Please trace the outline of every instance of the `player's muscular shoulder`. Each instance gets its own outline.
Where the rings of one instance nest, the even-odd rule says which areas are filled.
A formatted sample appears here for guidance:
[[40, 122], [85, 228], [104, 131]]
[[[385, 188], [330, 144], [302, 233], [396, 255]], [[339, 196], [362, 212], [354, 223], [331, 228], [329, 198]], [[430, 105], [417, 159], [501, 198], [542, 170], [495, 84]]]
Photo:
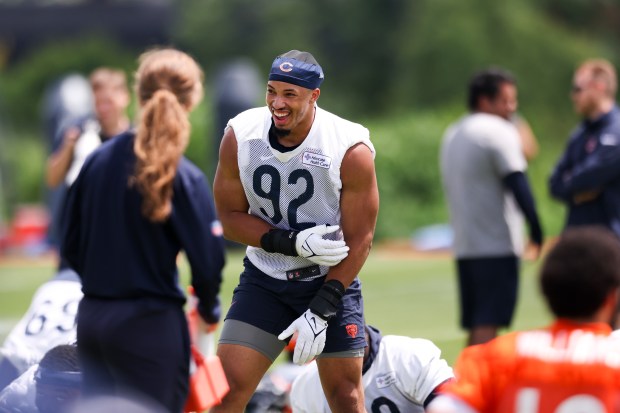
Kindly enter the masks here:
[[368, 182], [368, 178], [373, 178], [375, 172], [373, 155], [371, 149], [363, 143], [359, 143], [349, 148], [344, 157], [341, 168], [341, 179], [344, 184], [354, 184], [357, 182]]
[[220, 163], [224, 163], [225, 165], [230, 166], [230, 164], [236, 165], [237, 159], [237, 142], [236, 137], [234, 131], [231, 127], [226, 128], [226, 129], [221, 142], [220, 149]]
[[239, 179], [239, 170], [237, 160], [237, 141], [233, 128], [227, 127], [221, 141], [219, 153], [219, 159], [214, 182], [215, 190], [222, 189], [222, 186]]
[[348, 149], [344, 156], [343, 164], [348, 163], [366, 162], [370, 161], [373, 164], [373, 157], [371, 149], [367, 145], [362, 142], [359, 142]]

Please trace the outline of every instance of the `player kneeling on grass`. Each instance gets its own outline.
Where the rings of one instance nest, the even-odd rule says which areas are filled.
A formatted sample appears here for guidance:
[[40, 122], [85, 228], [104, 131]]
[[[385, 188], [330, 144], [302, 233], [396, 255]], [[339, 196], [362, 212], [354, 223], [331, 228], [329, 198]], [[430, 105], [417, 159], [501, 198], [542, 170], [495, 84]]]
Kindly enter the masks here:
[[447, 386], [442, 394], [429, 405], [429, 413], [603, 413], [618, 412], [620, 373], [620, 338], [612, 336], [610, 323], [617, 311], [620, 282], [620, 242], [614, 233], [601, 226], [584, 226], [566, 230], [546, 258], [539, 277], [542, 292], [555, 318], [554, 323], [545, 328], [506, 334], [486, 343], [466, 348], [458, 358], [455, 368], [457, 380]]
[[[365, 407], [368, 412], [377, 412], [381, 411], [423, 413], [427, 404], [436, 396], [442, 385], [453, 378], [453, 372], [445, 360], [441, 358], [441, 350], [429, 340], [392, 335], [382, 336], [379, 330], [366, 324], [366, 336], [368, 343], [364, 355], [362, 379], [365, 397]], [[293, 382], [290, 398], [294, 413], [322, 413], [331, 412], [323, 392], [316, 363], [312, 362]]]
[[40, 286], [35, 293], [28, 309], [21, 319], [13, 328], [3, 343], [0, 349], [0, 391], [32, 366], [37, 364], [48, 351], [58, 345], [74, 342], [76, 338], [76, 317], [78, 305], [83, 295], [81, 290], [82, 286], [78, 275], [70, 269], [63, 269]]
[[58, 345], [47, 352], [38, 364], [31, 367], [2, 391], [0, 395], [0, 412], [5, 413], [68, 413], [80, 395], [81, 375], [77, 354], [77, 347], [73, 345]]

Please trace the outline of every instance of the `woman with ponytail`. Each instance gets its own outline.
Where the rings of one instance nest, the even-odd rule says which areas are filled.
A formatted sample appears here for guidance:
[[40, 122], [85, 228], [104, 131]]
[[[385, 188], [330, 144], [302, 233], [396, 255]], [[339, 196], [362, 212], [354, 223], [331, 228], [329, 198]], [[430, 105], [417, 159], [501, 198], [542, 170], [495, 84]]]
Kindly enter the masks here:
[[159, 49], [142, 54], [135, 77], [136, 95], [139, 106], [139, 122], [135, 131], [129, 131], [104, 144], [87, 160], [69, 194], [66, 209], [67, 226], [63, 238], [61, 253], [81, 277], [84, 295], [78, 314], [78, 350], [83, 369], [83, 396], [116, 395], [136, 397], [157, 402], [172, 413], [182, 412], [188, 389], [190, 343], [184, 309], [185, 297], [179, 281], [176, 263], [178, 253], [183, 249], [191, 268], [191, 283], [198, 302], [198, 311], [207, 324], [216, 324], [220, 317], [219, 292], [224, 261], [224, 248], [221, 227], [217, 219], [210, 189], [203, 173], [183, 156], [190, 137], [189, 113], [202, 99], [202, 70], [189, 55], [174, 49]]

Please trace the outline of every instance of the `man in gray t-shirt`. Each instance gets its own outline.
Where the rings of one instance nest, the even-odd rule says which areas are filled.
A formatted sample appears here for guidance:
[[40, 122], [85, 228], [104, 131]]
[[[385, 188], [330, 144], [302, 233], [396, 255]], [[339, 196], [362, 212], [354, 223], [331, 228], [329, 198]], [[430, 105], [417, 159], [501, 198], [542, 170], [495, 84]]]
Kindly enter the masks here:
[[469, 330], [468, 345], [485, 342], [496, 336], [498, 328], [510, 326], [517, 298], [519, 259], [524, 250], [523, 217], [528, 221], [532, 242], [538, 255], [543, 238], [534, 202], [525, 173], [526, 165], [517, 129], [508, 120], [517, 109], [516, 86], [511, 74], [498, 69], [489, 69], [475, 75], [469, 86], [469, 113], [447, 129], [443, 139], [441, 151], [441, 172], [455, 237], [453, 246], [458, 268], [462, 327]]

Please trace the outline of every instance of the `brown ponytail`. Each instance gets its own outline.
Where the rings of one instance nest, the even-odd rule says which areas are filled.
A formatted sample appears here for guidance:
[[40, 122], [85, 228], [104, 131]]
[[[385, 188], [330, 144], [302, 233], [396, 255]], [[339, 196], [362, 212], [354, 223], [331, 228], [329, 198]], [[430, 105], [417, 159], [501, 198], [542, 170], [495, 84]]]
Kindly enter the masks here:
[[166, 49], [148, 52], [141, 57], [141, 63], [136, 75], [136, 86], [141, 108], [141, 114], [134, 144], [134, 150], [137, 159], [135, 173], [132, 181], [143, 196], [142, 214], [153, 222], [164, 222], [171, 213], [171, 201], [173, 194], [173, 183], [179, 161], [187, 146], [190, 134], [189, 111], [202, 99], [202, 72], [194, 60], [184, 53], [173, 49]]

